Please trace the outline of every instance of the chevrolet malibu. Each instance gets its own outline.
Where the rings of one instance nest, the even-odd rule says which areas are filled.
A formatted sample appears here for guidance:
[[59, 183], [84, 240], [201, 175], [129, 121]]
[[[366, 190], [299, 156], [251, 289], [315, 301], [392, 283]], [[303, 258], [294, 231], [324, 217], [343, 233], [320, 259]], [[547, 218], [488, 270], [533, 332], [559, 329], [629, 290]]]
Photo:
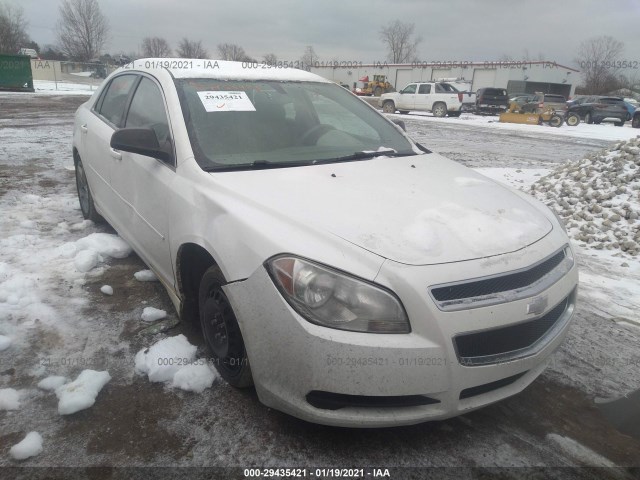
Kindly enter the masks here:
[[578, 276], [571, 245], [561, 223], [552, 211], [529, 196], [492, 181], [413, 142], [402, 129], [339, 85], [298, 69], [252, 68], [253, 64], [189, 59], [142, 59], [113, 73], [76, 113], [73, 148], [78, 195], [84, 218], [108, 221], [160, 278], [182, 320], [199, 326], [217, 372], [234, 387], [255, 387], [261, 403], [308, 421], [337, 426], [374, 427], [410, 424], [462, 414], [521, 392], [540, 374], [567, 333], [574, 311]]

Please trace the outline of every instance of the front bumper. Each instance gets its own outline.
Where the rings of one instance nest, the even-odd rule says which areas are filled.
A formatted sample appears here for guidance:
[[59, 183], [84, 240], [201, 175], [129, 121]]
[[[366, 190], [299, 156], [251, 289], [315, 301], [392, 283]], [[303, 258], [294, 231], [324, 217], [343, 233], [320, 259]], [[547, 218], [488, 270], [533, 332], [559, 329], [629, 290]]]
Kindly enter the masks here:
[[[439, 310], [427, 291], [427, 279], [434, 284], [452, 280], [448, 266], [411, 267], [392, 265], [383, 269], [376, 280], [383, 285], [394, 284], [410, 318], [412, 330], [409, 334], [371, 334], [341, 331], [312, 324], [300, 317], [281, 296], [264, 268], [260, 268], [247, 280], [230, 284], [224, 287], [234, 309], [242, 330], [258, 396], [265, 405], [311, 422], [335, 426], [374, 427], [405, 425], [453, 417], [519, 393], [543, 371], [551, 355], [560, 345], [567, 332], [573, 314], [577, 282], [576, 266], [543, 293], [548, 300], [548, 308], [534, 318], [541, 317], [566, 299], [570, 305], [556, 323], [555, 330], [524, 358], [498, 360], [492, 364], [468, 365], [458, 357], [454, 340], [460, 334], [494, 329], [525, 320], [530, 298], [490, 306], [447, 312]], [[521, 264], [526, 266], [530, 256], [519, 254]], [[402, 281], [395, 277], [402, 270]]]

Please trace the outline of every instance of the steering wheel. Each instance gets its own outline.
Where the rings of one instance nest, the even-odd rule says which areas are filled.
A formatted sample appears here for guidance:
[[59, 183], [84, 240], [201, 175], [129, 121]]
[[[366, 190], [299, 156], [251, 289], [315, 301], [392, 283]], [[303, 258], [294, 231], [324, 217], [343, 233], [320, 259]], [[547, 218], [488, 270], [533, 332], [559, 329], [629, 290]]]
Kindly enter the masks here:
[[309, 129], [304, 133], [302, 135], [299, 141], [299, 144], [304, 145], [312, 145], [316, 144], [320, 137], [321, 137], [330, 131], [336, 128], [332, 126], [327, 124], [317, 124]]

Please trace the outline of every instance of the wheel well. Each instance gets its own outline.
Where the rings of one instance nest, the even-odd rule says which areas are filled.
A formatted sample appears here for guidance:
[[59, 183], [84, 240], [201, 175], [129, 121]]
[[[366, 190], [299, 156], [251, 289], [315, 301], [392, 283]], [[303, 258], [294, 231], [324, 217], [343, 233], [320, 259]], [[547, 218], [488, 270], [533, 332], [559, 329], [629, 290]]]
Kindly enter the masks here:
[[202, 247], [196, 244], [188, 243], [181, 246], [178, 251], [176, 266], [178, 288], [182, 298], [182, 305], [180, 315], [183, 322], [199, 327], [199, 310], [198, 299], [200, 282], [207, 269], [216, 264], [212, 256]]

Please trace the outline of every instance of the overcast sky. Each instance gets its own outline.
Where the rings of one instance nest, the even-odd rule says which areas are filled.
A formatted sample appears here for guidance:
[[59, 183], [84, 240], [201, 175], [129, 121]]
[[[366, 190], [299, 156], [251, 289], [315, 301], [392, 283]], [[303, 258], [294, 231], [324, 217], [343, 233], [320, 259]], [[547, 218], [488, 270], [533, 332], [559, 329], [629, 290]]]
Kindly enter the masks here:
[[[379, 36], [380, 27], [392, 20], [415, 23], [416, 35], [422, 37], [417, 56], [424, 61], [475, 61], [496, 60], [505, 54], [518, 59], [527, 53], [536, 59], [540, 53], [547, 59], [571, 66], [580, 42], [592, 36], [609, 35], [625, 43], [625, 59], [640, 62], [640, 0], [394, 0], [241, 0], [237, 1], [159, 0], [98, 0], [111, 26], [111, 38], [105, 50], [110, 53], [137, 52], [145, 36], [163, 36], [174, 49], [182, 37], [202, 41], [213, 59], [217, 55], [216, 45], [226, 42], [239, 44], [254, 58], [261, 59], [264, 54], [273, 52], [282, 60], [298, 60], [307, 45], [312, 45], [321, 60], [385, 61], [386, 52]], [[28, 33], [39, 45], [54, 44], [59, 1], [54, 0], [0, 0], [4, 3], [22, 7], [29, 24]]]

